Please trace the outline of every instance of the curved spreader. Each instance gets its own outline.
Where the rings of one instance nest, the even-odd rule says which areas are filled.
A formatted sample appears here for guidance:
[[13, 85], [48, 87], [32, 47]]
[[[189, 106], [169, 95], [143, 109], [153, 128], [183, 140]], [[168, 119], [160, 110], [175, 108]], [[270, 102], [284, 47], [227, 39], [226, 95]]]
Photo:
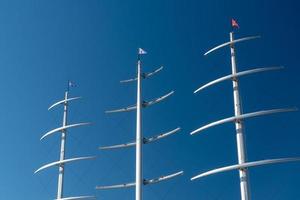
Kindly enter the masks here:
[[38, 173], [38, 172], [50, 167], [63, 164], [75, 161], [83, 160], [94, 159], [97, 157], [93, 156], [86, 156], [88, 157], [84, 157], [72, 158], [59, 161], [56, 161], [45, 165], [36, 170], [34, 173]]
[[75, 197], [68, 197], [57, 199], [54, 200], [85, 200], [92, 199], [96, 199], [96, 197], [94, 196], [79, 196]]
[[[172, 91], [167, 94], [161, 97], [154, 99], [150, 101], [146, 101], [142, 102], [142, 106], [143, 108], [153, 105], [162, 101], [173, 94], [175, 92], [173, 91]], [[114, 110], [106, 111], [105, 112], [105, 113], [109, 113], [126, 112], [131, 111], [136, 109], [136, 105], [134, 105], [124, 108]]]
[[251, 162], [247, 162], [242, 164], [238, 164], [224, 167], [212, 170], [198, 175], [190, 179], [193, 180], [207, 176], [214, 174], [232, 170], [239, 169], [247, 168], [252, 167], [264, 165], [280, 163], [293, 162], [300, 161], [300, 157], [297, 157], [293, 158], [288, 158], [270, 159], [264, 160]]
[[[153, 179], [145, 180], [143, 181], [143, 185], [147, 185], [157, 183], [163, 181], [179, 176], [183, 174], [183, 171], [181, 171], [165, 176], [161, 176], [157, 178]], [[96, 186], [96, 189], [100, 190], [113, 189], [126, 188], [135, 186], [135, 185], [134, 181], [133, 183], [128, 183], [115, 185], [105, 186]]]
[[94, 189], [100, 190], [113, 189], [126, 188], [135, 186], [135, 183], [124, 183], [126, 184], [122, 184], [107, 186], [96, 186], [96, 188]]
[[162, 101], [173, 94], [175, 92], [173, 91], [172, 91], [167, 94], [163, 96], [152, 100], [147, 102], [143, 102], [142, 105], [143, 107], [147, 107], [153, 105]]
[[129, 106], [124, 108], [114, 110], [106, 111], [104, 112], [108, 114], [109, 113], [125, 112], [131, 111], [136, 109], [136, 105], [131, 105], [133, 106]]
[[177, 127], [177, 128], [165, 133], [160, 134], [149, 138], [145, 138], [144, 140], [144, 144], [147, 144], [158, 140], [171, 135], [176, 133], [182, 129], [179, 127]]
[[[144, 73], [141, 75], [143, 79], [150, 77], [154, 75], [163, 69], [163, 66], [161, 66], [161, 67], [153, 71], [148, 73]], [[131, 78], [133, 79], [123, 80], [119, 82], [121, 83], [125, 83], [132, 82], [137, 80], [137, 78]]]
[[[181, 128], [179, 127], [177, 128], [172, 130], [168, 132], [164, 133], [148, 138], [144, 138], [143, 143], [146, 144], [153, 142], [168, 136], [174, 134], [179, 131], [180, 131]], [[136, 145], [136, 142], [129, 142], [127, 143], [121, 144], [109, 146], [101, 147], [98, 148], [101, 150], [105, 150], [121, 148], [131, 147]]]
[[224, 43], [213, 48], [208, 51], [204, 54], [205, 56], [214, 51], [223, 47], [233, 44], [238, 43], [244, 41], [255, 39], [260, 38], [260, 36], [248, 36], [250, 37], [246, 37], [238, 39]]
[[182, 171], [180, 171], [169, 175], [163, 176], [161, 176], [157, 178], [146, 180], [144, 180], [143, 184], [145, 185], [158, 183], [159, 182], [167, 180], [178, 176], [183, 175], [184, 172]]
[[147, 78], [152, 76], [159, 72], [163, 69], [163, 66], [162, 66], [157, 69], [151, 72], [146, 73], [142, 74], [143, 78]]
[[136, 142], [129, 142], [127, 143], [114, 145], [102, 147], [99, 147], [100, 150], [107, 150], [121, 148], [131, 147], [136, 145]]
[[195, 130], [190, 133], [192, 135], [199, 132], [214, 126], [222, 124], [229, 122], [231, 122], [248, 118], [250, 118], [258, 116], [267, 115], [276, 113], [287, 112], [297, 111], [297, 108], [282, 108], [284, 109], [279, 109], [265, 110], [256, 112], [248, 113], [237, 116], [235, 116], [227, 118], [217, 121], [210, 123]]
[[202, 86], [193, 92], [196, 93], [210, 86], [214, 85], [223, 81], [232, 79], [238, 77], [248, 75], [250, 74], [262, 72], [275, 70], [279, 70], [285, 68], [282, 66], [273, 66], [275, 67], [270, 67], [258, 68], [245, 71], [239, 72], [235, 74], [231, 74], [217, 79], [210, 82]]
[[72, 97], [74, 98], [69, 98], [65, 100], [66, 99], [57, 102], [51, 105], [48, 109], [49, 110], [58, 105], [66, 103], [73, 100], [80, 99], [83, 97]]
[[52, 134], [66, 129], [80, 126], [88, 125], [92, 124], [89, 122], [83, 122], [85, 123], [70, 124], [72, 125], [63, 126], [52, 130], [43, 135], [40, 139], [41, 140], [42, 140], [46, 137]]
[[120, 83], [125, 83], [132, 82], [137, 80], [137, 78], [130, 78], [132, 79], [122, 80], [121, 79]]

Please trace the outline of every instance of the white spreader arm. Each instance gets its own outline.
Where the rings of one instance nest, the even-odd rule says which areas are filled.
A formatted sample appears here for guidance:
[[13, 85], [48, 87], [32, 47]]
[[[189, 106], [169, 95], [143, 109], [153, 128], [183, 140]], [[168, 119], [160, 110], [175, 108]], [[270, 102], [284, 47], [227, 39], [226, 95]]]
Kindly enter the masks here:
[[137, 78], [131, 78], [133, 79], [121, 80], [120, 83], [125, 83], [132, 82], [137, 80]]
[[34, 173], [38, 173], [40, 171], [50, 167], [59, 165], [75, 161], [83, 160], [94, 159], [97, 157], [93, 156], [88, 156], [86, 157], [82, 157], [67, 159], [59, 161], [56, 161], [45, 165], [36, 170]]
[[214, 51], [223, 47], [233, 44], [238, 43], [244, 41], [255, 39], [260, 38], [260, 36], [249, 36], [251, 37], [246, 37], [238, 39], [228, 42], [224, 43], [213, 48], [208, 51], [204, 54], [205, 56]]
[[199, 132], [214, 126], [222, 124], [229, 122], [235, 121], [243, 119], [250, 118], [263, 115], [267, 115], [276, 113], [287, 112], [297, 111], [297, 108], [285, 108], [281, 109], [278, 109], [266, 110], [249, 113], [244, 114], [237, 116], [235, 116], [227, 118], [217, 121], [210, 123], [195, 130], [190, 133], [192, 135]]
[[106, 111], [104, 112], [108, 114], [109, 113], [125, 112], [131, 111], [136, 109], [136, 105], [131, 105], [133, 106], [127, 106], [129, 107], [114, 110]]
[[[180, 171], [166, 176], [162, 176], [154, 179], [144, 180], [143, 183], [145, 185], [157, 183], [162, 181], [170, 179], [183, 174], [183, 171]], [[99, 190], [113, 189], [126, 188], [135, 186], [135, 185], [134, 181], [133, 183], [128, 183], [115, 185], [105, 186], [96, 186], [96, 189]]]
[[161, 176], [157, 178], [146, 180], [143, 181], [144, 185], [153, 184], [163, 181], [173, 178], [178, 176], [183, 175], [184, 172], [182, 171], [180, 171], [169, 175], [163, 176]]
[[163, 66], [162, 66], [157, 69], [151, 72], [145, 73], [141, 76], [143, 76], [143, 78], [147, 78], [152, 76], [159, 72], [163, 69]]
[[[174, 91], [172, 91], [167, 94], [161, 97], [154, 99], [150, 101], [143, 101], [142, 103], [142, 107], [144, 108], [160, 102], [162, 101], [174, 93]], [[136, 109], [136, 105], [134, 105], [124, 108], [114, 110], [106, 111], [104, 112], [108, 114], [109, 113], [126, 112], [131, 111]]]
[[163, 96], [152, 100], [147, 102], [148, 101], [143, 102], [142, 105], [143, 107], [147, 107], [153, 105], [162, 101], [173, 94], [175, 92], [173, 91], [172, 91], [167, 94]]
[[85, 123], [70, 124], [72, 125], [63, 126], [52, 130], [44, 134], [40, 139], [41, 140], [42, 140], [46, 137], [60, 131], [71, 128], [81, 126], [88, 125], [92, 124], [89, 122], [83, 122]]
[[120, 148], [124, 148], [134, 146], [136, 145], [136, 142], [131, 142], [127, 143], [115, 145], [102, 147], [99, 147], [100, 150], [107, 150]]
[[[144, 79], [150, 77], [154, 75], [163, 69], [163, 66], [161, 66], [161, 67], [151, 72], [148, 73], [144, 73], [140, 76]], [[131, 78], [133, 79], [123, 80], [119, 82], [121, 83], [125, 83], [132, 82], [137, 80], [137, 78]]]
[[267, 71], [283, 69], [285, 67], [281, 66], [274, 66], [276, 67], [272, 67], [258, 68], [249, 70], [236, 73], [237, 74], [232, 74], [219, 78], [208, 83], [202, 86], [193, 92], [195, 93], [199, 92], [199, 91], [223, 81], [232, 79], [238, 77], [251, 74], [256, 73]]
[[85, 200], [92, 199], [96, 199], [96, 197], [94, 196], [79, 196], [75, 197], [68, 197], [57, 199], [54, 200]]
[[247, 162], [242, 164], [233, 165], [220, 168], [209, 171], [198, 175], [190, 179], [193, 180], [207, 176], [218, 173], [228, 171], [237, 169], [241, 169], [251, 167], [263, 165], [274, 164], [278, 163], [282, 163], [291, 162], [300, 161], [300, 157], [295, 157], [297, 158], [288, 158], [270, 159], [264, 160], [251, 162]]
[[[149, 138], [145, 138], [143, 139], [143, 143], [146, 144], [153, 142], [168, 136], [174, 134], [179, 131], [180, 131], [181, 128], [179, 127], [177, 128], [172, 130], [168, 132], [157, 135]], [[103, 147], [99, 147], [100, 150], [107, 150], [120, 148], [124, 148], [131, 147], [136, 145], [136, 144], [135, 140], [134, 142], [130, 142], [122, 144], [107, 146]]]
[[135, 183], [124, 183], [126, 184], [122, 184], [107, 186], [96, 186], [95, 190], [96, 189], [99, 190], [114, 189], [124, 188], [131, 187], [135, 186]]
[[144, 138], [144, 144], [147, 144], [158, 140], [171, 135], [176, 133], [182, 129], [179, 127], [177, 128], [172, 130], [168, 132], [164, 133], [148, 138]]
[[49, 110], [58, 105], [66, 103], [73, 100], [80, 99], [83, 97], [74, 97], [72, 98], [67, 98], [69, 99], [59, 101], [51, 105], [48, 109]]

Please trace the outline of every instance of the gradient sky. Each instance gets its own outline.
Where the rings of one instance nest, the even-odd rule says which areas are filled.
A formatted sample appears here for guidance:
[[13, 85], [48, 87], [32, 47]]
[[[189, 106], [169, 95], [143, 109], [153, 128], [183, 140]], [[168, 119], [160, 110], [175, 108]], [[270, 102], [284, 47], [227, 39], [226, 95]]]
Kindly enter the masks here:
[[[241, 91], [244, 112], [286, 107], [300, 107], [299, 79], [300, 67], [299, 55], [300, 35], [299, 17], [300, 2], [293, 0], [249, 0], [245, 1], [231, 0], [187, 1], [175, 0], [128, 0], [2, 0], [0, 4], [0, 48], [1, 134], [0, 199], [19, 200], [55, 199], [58, 169], [53, 167], [34, 176], [33, 172], [43, 164], [58, 160], [60, 139], [59, 133], [42, 141], [38, 139], [47, 131], [60, 126], [62, 122], [62, 108], [58, 107], [50, 112], [46, 111], [49, 105], [63, 98], [68, 78], [78, 85], [70, 91], [70, 95], [85, 97], [70, 105], [69, 123], [92, 121], [93, 125], [70, 130], [67, 141], [66, 157], [97, 155], [97, 160], [77, 162], [66, 166], [65, 187], [65, 196], [96, 195], [98, 199], [109, 200], [115, 199], [134, 200], [134, 188], [105, 191], [95, 191], [94, 186], [134, 181], [135, 148], [101, 152], [97, 147], [131, 141], [135, 138], [135, 112], [110, 115], [103, 114], [105, 110], [135, 104], [136, 84], [119, 85], [119, 80], [134, 77], [136, 70], [136, 53], [139, 46], [149, 52], [143, 58], [143, 71], [150, 71], [161, 65], [165, 67], [161, 73], [143, 82], [143, 96], [145, 100], [160, 96], [173, 89], [176, 93], [166, 101], [144, 110], [143, 134], [148, 137], [181, 126], [182, 132], [144, 147], [144, 178], [151, 178], [181, 170], [185, 171], [184, 176], [144, 188], [144, 200], [221, 200], [240, 199], [238, 171], [233, 171], [215, 175], [191, 182], [191, 177], [207, 170], [237, 163], [237, 157], [234, 125], [230, 123], [215, 127], [195, 136], [188, 135], [191, 131], [207, 123], [233, 115], [232, 86], [230, 80], [193, 95], [193, 91], [199, 86], [231, 72], [229, 48], [225, 48], [204, 58], [203, 53], [211, 47], [229, 40], [230, 18], [236, 18], [240, 26], [235, 36], [262, 35], [261, 39], [237, 44], [237, 63], [240, 71], [262, 66], [285, 65], [284, 70], [247, 76], [240, 79]], [[299, 135], [300, 112], [293, 112], [245, 120], [248, 161], [263, 159], [300, 156]], [[250, 170], [251, 197], [256, 200], [296, 200], [299, 196], [300, 163], [289, 163], [254, 168]]]

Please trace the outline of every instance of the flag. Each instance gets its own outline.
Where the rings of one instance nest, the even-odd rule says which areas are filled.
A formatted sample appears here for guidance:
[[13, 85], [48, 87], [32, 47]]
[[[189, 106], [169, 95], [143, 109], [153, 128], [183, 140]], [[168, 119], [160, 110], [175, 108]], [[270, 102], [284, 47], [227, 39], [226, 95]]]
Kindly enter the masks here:
[[239, 28], [239, 26], [236, 20], [232, 19], [231, 18], [231, 22], [232, 28]]
[[76, 87], [76, 85], [71, 81], [68, 82], [68, 87]]
[[67, 91], [69, 91], [71, 87], [76, 87], [76, 86], [72, 81], [68, 80]]
[[138, 54], [140, 55], [147, 54], [147, 52], [141, 48], [138, 49]]

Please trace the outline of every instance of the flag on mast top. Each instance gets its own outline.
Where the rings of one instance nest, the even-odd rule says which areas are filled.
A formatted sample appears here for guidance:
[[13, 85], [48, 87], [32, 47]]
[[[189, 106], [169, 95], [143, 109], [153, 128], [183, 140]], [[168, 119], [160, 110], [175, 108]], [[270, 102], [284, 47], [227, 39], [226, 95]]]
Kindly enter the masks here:
[[76, 84], [73, 84], [75, 83], [69, 80], [69, 87], [76, 87]]
[[232, 28], [240, 28], [239, 25], [236, 20], [232, 18], [231, 21]]
[[76, 87], [76, 84], [73, 84], [75, 83], [69, 80], [68, 81], [68, 86], [67, 90], [69, 91], [71, 87]]
[[147, 52], [141, 48], [138, 49], [138, 54], [140, 55], [147, 54]]

